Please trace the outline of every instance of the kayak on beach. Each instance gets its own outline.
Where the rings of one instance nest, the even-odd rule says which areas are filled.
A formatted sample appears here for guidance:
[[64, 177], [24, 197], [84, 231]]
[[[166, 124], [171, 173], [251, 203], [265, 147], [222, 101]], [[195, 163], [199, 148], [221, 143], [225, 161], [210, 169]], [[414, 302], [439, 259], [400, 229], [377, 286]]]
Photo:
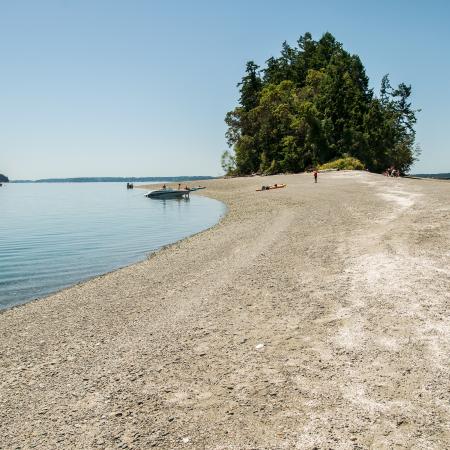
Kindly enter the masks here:
[[262, 186], [262, 188], [260, 189], [256, 189], [256, 191], [262, 191], [276, 189], [283, 188], [287, 186], [287, 184], [273, 184], [275, 185], [266, 186]]

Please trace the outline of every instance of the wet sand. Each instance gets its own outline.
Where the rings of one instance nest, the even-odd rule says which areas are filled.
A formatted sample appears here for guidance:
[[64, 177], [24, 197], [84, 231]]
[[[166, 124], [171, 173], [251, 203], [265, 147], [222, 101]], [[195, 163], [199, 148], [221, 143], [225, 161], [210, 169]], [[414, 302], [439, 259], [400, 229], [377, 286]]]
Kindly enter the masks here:
[[[450, 183], [410, 179], [392, 179], [362, 172], [319, 173], [319, 183], [314, 185], [311, 174], [207, 181], [201, 193], [224, 201], [230, 209], [226, 217], [213, 228], [161, 250], [143, 262], [91, 280], [36, 302], [0, 313], [0, 449], [179, 448], [206, 449], [331, 449], [400, 448], [441, 449], [450, 447], [450, 314]], [[263, 184], [287, 182], [287, 188], [266, 192], [254, 192]]]

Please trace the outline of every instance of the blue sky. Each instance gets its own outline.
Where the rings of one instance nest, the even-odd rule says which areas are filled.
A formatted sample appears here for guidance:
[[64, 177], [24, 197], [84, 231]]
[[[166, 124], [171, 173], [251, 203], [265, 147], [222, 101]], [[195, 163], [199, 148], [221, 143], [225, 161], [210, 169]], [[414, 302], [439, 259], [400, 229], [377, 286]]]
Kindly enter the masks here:
[[450, 110], [450, 26], [450, 5], [443, 1], [289, 1], [133, 1], [0, 1], [0, 171], [14, 179], [81, 176], [145, 176], [220, 174], [220, 155], [226, 148], [224, 114], [235, 106], [238, 96], [236, 84], [241, 79], [246, 61], [252, 59], [261, 64], [272, 55], [277, 55], [284, 39], [293, 44], [303, 32], [310, 31], [315, 39], [328, 30], [351, 52], [358, 54], [365, 65], [373, 87], [378, 89], [382, 75], [389, 72], [393, 85], [403, 81], [412, 84], [414, 106], [422, 109], [417, 127], [417, 139], [422, 147], [422, 159], [414, 168], [414, 172], [450, 172], [449, 130]]

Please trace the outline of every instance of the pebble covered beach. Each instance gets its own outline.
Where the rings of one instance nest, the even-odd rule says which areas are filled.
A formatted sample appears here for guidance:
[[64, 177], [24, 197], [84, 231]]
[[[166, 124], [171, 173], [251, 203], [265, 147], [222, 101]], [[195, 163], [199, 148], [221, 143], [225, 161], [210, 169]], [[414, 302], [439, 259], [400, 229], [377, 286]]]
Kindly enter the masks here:
[[[203, 182], [207, 189], [198, 193], [224, 201], [229, 213], [215, 227], [160, 250], [145, 261], [90, 280], [50, 296], [0, 313], [0, 449], [112, 449], [181, 448], [204, 449], [321, 449], [412, 448], [441, 449], [450, 447], [450, 317], [450, 182], [391, 178], [364, 172], [320, 172], [317, 185], [310, 174], [224, 179]], [[287, 188], [256, 192], [262, 184], [287, 183]]]

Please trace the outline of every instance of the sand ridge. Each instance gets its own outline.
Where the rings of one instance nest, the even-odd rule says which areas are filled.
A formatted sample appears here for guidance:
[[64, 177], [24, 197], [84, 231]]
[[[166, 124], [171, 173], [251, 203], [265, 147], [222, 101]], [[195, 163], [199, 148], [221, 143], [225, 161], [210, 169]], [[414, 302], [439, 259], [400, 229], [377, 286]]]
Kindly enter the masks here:
[[[450, 446], [449, 378], [450, 222], [450, 183], [388, 178], [363, 172], [320, 173], [317, 186], [309, 174], [206, 181], [207, 190], [201, 193], [224, 201], [230, 207], [227, 216], [215, 227], [162, 250], [145, 261], [92, 280], [0, 315], [0, 448], [105, 448], [285, 449], [446, 448]], [[263, 184], [287, 182], [287, 188], [266, 192], [254, 192]]]

